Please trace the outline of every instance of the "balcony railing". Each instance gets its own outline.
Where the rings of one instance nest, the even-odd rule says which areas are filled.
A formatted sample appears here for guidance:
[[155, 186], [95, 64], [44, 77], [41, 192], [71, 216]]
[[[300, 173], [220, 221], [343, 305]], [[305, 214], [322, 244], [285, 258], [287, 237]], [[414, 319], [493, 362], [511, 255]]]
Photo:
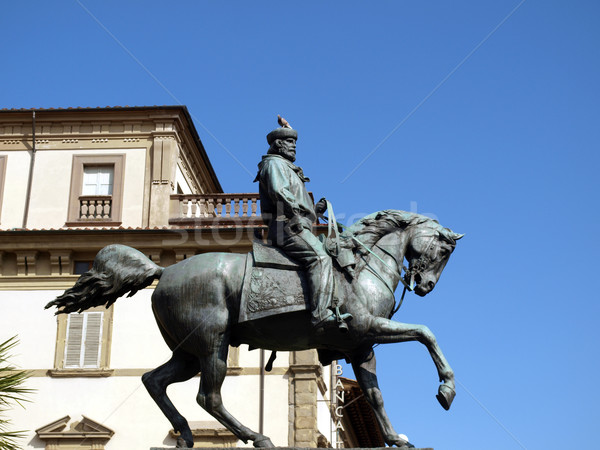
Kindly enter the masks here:
[[112, 196], [79, 196], [79, 220], [88, 220], [92, 221], [97, 220], [110, 220], [112, 211]]
[[262, 223], [260, 218], [259, 193], [216, 193], [214, 194], [188, 195], [179, 194], [170, 196], [171, 203], [169, 224], [177, 224], [211, 222], [234, 222], [240, 224], [249, 223]]

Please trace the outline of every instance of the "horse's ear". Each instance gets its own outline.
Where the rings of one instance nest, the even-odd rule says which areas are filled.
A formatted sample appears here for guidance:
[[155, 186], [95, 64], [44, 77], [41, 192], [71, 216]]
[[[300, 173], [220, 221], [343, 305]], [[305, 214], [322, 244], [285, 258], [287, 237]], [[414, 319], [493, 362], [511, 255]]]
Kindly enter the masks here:
[[461, 234], [452, 232], [451, 235], [452, 238], [456, 241], [460, 240], [466, 234]]

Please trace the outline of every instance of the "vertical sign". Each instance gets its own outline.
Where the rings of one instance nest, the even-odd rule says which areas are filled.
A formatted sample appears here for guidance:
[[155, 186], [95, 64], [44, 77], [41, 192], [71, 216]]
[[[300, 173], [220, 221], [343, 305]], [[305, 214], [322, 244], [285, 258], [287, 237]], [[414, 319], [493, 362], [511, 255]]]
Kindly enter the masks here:
[[336, 429], [336, 447], [341, 448], [343, 444], [340, 438], [339, 434], [340, 430], [345, 431], [342, 423], [343, 415], [343, 406], [345, 399], [345, 392], [340, 377], [343, 373], [343, 369], [341, 365], [336, 363], [334, 367], [336, 378], [336, 382], [335, 386], [333, 390], [335, 397], [335, 405], [334, 420], [336, 423], [335, 431]]

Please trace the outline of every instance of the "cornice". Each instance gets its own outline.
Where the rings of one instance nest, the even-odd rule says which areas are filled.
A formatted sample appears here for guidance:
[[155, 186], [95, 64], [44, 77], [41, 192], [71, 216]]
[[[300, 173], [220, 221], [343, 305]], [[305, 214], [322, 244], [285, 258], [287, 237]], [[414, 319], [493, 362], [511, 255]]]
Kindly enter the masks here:
[[319, 364], [303, 364], [301, 365], [290, 365], [289, 368], [290, 373], [294, 375], [295, 378], [303, 378], [307, 376], [311, 377], [319, 377], [322, 373], [322, 366]]
[[[79, 149], [80, 150], [97, 149], [130, 148], [146, 148], [150, 146], [153, 141], [153, 137], [149, 133], [113, 134], [108, 135], [90, 134], [62, 134], [54, 134], [47, 138], [41, 137], [36, 138], [36, 143], [37, 151], [41, 151], [50, 150], [55, 151]], [[31, 139], [13, 139], [0, 137], [0, 151], [29, 151], [31, 148]]]
[[27, 125], [31, 124], [32, 113], [36, 111], [36, 118], [59, 120], [63, 121], [102, 120], [106, 120], [107, 116], [123, 117], [127, 120], [134, 120], [164, 118], [175, 118], [187, 109], [184, 105], [164, 105], [162, 106], [124, 106], [52, 108], [8, 109], [0, 109], [0, 124], [5, 123], [11, 123]]
[[[37, 378], [43, 377], [62, 378], [86, 378], [90, 377], [94, 378], [101, 377], [140, 377], [154, 368], [111, 368], [109, 369], [25, 369], [29, 376]], [[260, 376], [262, 372], [259, 367], [249, 367], [229, 366], [227, 369], [227, 376]], [[271, 372], [265, 372], [264, 375], [271, 376], [284, 376], [289, 375], [289, 370], [285, 367], [274, 367]], [[200, 373], [195, 376], [200, 376]], [[11, 374], [15, 372], [8, 372]]]
[[75, 283], [79, 275], [57, 275], [51, 276], [23, 275], [21, 276], [0, 276], [0, 291], [21, 291], [44, 290], [65, 290], [71, 288]]
[[[65, 229], [28, 231], [22, 230], [0, 232], [0, 274], [0, 290], [31, 290], [64, 289], [71, 287], [75, 281], [76, 277], [60, 274], [71, 273], [74, 260], [92, 260], [97, 252], [104, 247], [111, 244], [120, 244], [129, 246], [140, 250], [165, 266], [178, 262], [185, 258], [202, 253], [221, 251], [244, 254], [250, 251], [254, 234], [253, 229], [227, 228], [229, 229], [203, 229], [126, 230], [122, 229], [106, 230]], [[8, 264], [5, 269], [1, 264]]]
[[190, 162], [190, 156], [186, 151], [181, 151], [178, 160], [178, 164], [180, 164], [181, 169], [184, 173], [188, 181], [192, 184], [192, 188], [194, 193], [201, 194], [205, 192], [198, 180], [197, 171], [192, 169], [192, 165]]
[[[64, 145], [107, 145], [113, 142], [120, 145], [136, 143], [135, 139], [154, 139], [153, 131], [158, 135], [167, 135], [172, 132], [178, 142], [182, 143], [183, 151], [188, 153], [194, 162], [190, 165], [190, 169], [207, 189], [214, 192], [224, 192], [206, 152], [187, 108], [181, 104], [173, 106], [83, 108], [53, 109], [40, 108], [15, 110], [0, 110], [0, 150], [6, 151], [15, 150], [30, 150], [32, 113], [36, 111], [36, 143], [43, 147], [57, 143]], [[110, 131], [117, 124], [123, 125], [122, 131]], [[96, 141], [89, 143], [81, 142], [88, 139]], [[80, 132], [81, 128], [85, 128], [85, 132]]]

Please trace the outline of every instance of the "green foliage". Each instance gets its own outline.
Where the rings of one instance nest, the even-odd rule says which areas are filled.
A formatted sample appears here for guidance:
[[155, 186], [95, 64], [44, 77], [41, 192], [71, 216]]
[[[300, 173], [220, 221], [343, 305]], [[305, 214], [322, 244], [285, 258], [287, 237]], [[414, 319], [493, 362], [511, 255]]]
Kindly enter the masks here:
[[[12, 407], [15, 403], [23, 407], [23, 402], [30, 401], [25, 397], [34, 390], [23, 387], [23, 383], [29, 376], [28, 372], [18, 370], [9, 363], [9, 359], [12, 357], [11, 351], [18, 343], [17, 336], [0, 343], [0, 414]], [[17, 439], [24, 437], [24, 431], [9, 431], [10, 420], [0, 418], [0, 450], [18, 450]]]

